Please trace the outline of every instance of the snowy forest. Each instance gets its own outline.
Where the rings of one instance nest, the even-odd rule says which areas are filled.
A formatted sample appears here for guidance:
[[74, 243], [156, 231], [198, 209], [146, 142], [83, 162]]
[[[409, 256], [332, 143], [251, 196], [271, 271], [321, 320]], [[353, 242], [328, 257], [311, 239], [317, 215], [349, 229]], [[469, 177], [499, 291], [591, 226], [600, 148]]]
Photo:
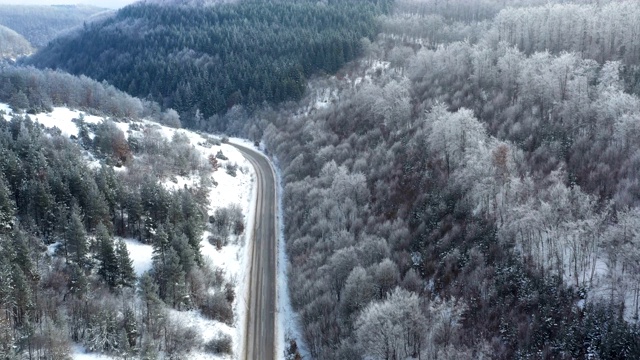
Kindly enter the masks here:
[[[292, 334], [287, 359], [335, 359], [640, 359], [640, 3], [630, 0], [404, 0], [372, 2], [361, 22], [334, 17], [349, 1], [246, 1], [209, 8], [197, 20], [176, 15], [166, 29], [132, 15], [158, 19], [169, 14], [193, 14], [199, 11], [169, 5], [137, 4], [55, 41], [25, 63], [59, 70], [12, 67], [1, 68], [0, 100], [27, 111], [65, 104], [125, 118], [154, 117], [171, 124], [242, 136], [261, 142], [281, 172], [289, 295], [301, 329], [299, 338]], [[95, 136], [70, 140], [46, 134], [25, 117], [0, 122], [0, 280], [4, 314], [0, 319], [0, 355], [63, 359], [67, 353], [57, 351], [60, 338], [92, 344], [124, 357], [157, 358], [153, 342], [162, 342], [170, 358], [184, 358], [186, 332], [152, 315], [155, 306], [215, 308], [216, 317], [224, 313], [229, 299], [207, 300], [201, 289], [225, 284], [198, 285], [202, 279], [215, 279], [201, 263], [193, 239], [207, 224], [196, 188], [165, 195], [154, 176], [128, 177], [76, 165], [81, 152], [69, 144], [73, 141], [116, 164], [131, 160], [131, 152], [150, 152], [152, 169], [194, 169], [213, 165], [192, 161], [171, 144], [158, 150], [156, 141], [123, 142], [114, 127], [95, 128]], [[131, 28], [185, 36], [148, 45], [154, 50], [135, 57], [125, 46], [103, 55], [116, 70], [104, 83], [90, 80], [100, 66], [100, 44], [84, 47], [77, 45], [103, 36], [126, 45], [142, 41]], [[129, 275], [126, 256], [112, 234], [142, 238], [156, 246], [155, 272], [134, 282]], [[297, 42], [274, 40], [275, 32], [260, 34], [258, 46], [273, 46], [259, 61], [273, 82], [259, 76], [231, 82], [233, 67], [250, 68], [255, 54], [245, 36], [273, 27], [292, 39], [319, 31], [322, 36]], [[116, 315], [131, 292], [141, 293], [148, 316], [132, 325]], [[200, 28], [210, 26], [229, 38], [207, 55], [193, 49], [208, 33]], [[341, 51], [327, 54], [322, 45], [348, 33]], [[286, 72], [270, 72], [271, 61], [294, 55]], [[46, 244], [64, 244], [58, 257], [45, 257]], [[212, 19], [222, 13], [230, 14], [233, 32]], [[73, 242], [82, 233], [95, 239], [84, 248]], [[181, 286], [171, 287], [167, 275], [177, 273]], [[224, 53], [238, 57], [233, 66], [225, 67]], [[309, 14], [324, 14], [303, 31]], [[170, 73], [170, 84], [161, 85], [156, 75]], [[158, 61], [148, 54], [167, 54], [168, 60]], [[115, 272], [104, 267], [113, 254]], [[325, 55], [315, 64], [304, 56]], [[188, 302], [182, 301], [185, 288], [192, 292]], [[192, 91], [187, 103], [180, 92]]]
[[0, 24], [12, 29], [26, 38], [34, 47], [39, 48], [46, 46], [48, 42], [69, 30], [82, 25], [85, 21], [89, 21], [93, 16], [97, 16], [101, 13], [105, 13], [106, 9], [87, 5], [55, 5], [51, 6], [37, 5], [13, 5], [3, 4], [0, 7]]
[[[6, 67], [0, 70], [3, 87], [0, 100], [11, 105], [11, 115], [0, 109], [0, 292], [0, 359], [69, 359], [75, 343], [90, 351], [125, 358], [157, 358], [161, 352], [165, 358], [184, 359], [187, 353], [204, 346], [207, 353], [226, 354], [233, 352], [231, 336], [220, 335], [205, 343], [195, 328], [181, 324], [169, 311], [197, 310], [206, 318], [230, 325], [234, 323], [235, 284], [231, 284], [220, 267], [203, 259], [201, 241], [208, 230], [211, 245], [220, 248], [244, 230], [242, 215], [237, 208], [219, 208], [212, 217], [207, 216], [210, 199], [207, 191], [216, 184], [211, 176], [227, 159], [222, 152], [207, 159], [191, 145], [190, 139], [177, 133], [167, 140], [158, 125], [141, 127], [132, 121], [146, 117], [175, 127], [180, 126], [178, 114], [170, 109], [162, 112], [157, 104], [133, 98], [108, 85], [62, 73], [25, 68]], [[40, 111], [50, 111], [63, 104], [75, 108], [85, 109], [110, 119], [100, 122], [86, 121], [83, 113], [72, 120], [78, 135], [67, 136], [58, 128], [49, 129], [31, 119]], [[136, 274], [130, 252], [123, 238], [140, 247], [149, 246], [149, 271]], [[165, 185], [185, 176], [200, 177], [195, 185], [171, 188]], [[209, 136], [205, 148], [221, 144], [219, 139]], [[225, 170], [234, 177], [238, 167], [228, 162]], [[128, 126], [128, 135], [123, 134], [122, 125]]]

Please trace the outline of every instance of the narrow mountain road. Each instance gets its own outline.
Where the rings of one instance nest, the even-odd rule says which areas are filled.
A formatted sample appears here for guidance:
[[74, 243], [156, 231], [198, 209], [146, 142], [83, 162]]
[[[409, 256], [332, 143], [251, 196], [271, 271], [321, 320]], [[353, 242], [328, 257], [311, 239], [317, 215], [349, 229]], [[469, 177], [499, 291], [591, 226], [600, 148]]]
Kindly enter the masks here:
[[230, 144], [239, 150], [255, 169], [257, 181], [256, 217], [253, 232], [253, 247], [251, 257], [251, 261], [246, 330], [243, 349], [242, 360], [275, 360], [275, 356], [276, 286], [277, 233], [276, 218], [277, 211], [276, 184], [274, 173], [268, 160], [251, 148], [235, 144]]

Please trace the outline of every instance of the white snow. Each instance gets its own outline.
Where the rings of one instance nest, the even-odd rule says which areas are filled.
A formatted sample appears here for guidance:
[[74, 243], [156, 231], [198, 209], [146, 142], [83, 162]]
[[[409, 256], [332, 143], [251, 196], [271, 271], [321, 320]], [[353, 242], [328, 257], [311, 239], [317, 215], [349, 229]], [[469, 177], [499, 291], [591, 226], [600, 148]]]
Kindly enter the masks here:
[[61, 244], [60, 242], [56, 242], [47, 246], [47, 254], [50, 254], [48, 255], [53, 256], [55, 253], [57, 249]]
[[166, 189], [171, 190], [176, 190], [183, 189], [185, 186], [190, 187], [197, 185], [199, 181], [199, 177], [194, 175], [188, 176], [174, 176], [162, 182], [162, 184]]
[[[303, 358], [311, 358], [309, 354], [308, 349], [303, 339], [298, 316], [293, 310], [290, 300], [287, 282], [288, 264], [289, 264], [285, 249], [283, 214], [282, 197], [283, 191], [280, 171], [277, 162], [277, 158], [273, 163], [263, 152], [263, 156], [269, 160], [272, 165], [277, 184], [277, 192], [278, 210], [277, 214], [278, 232], [277, 287], [277, 296], [276, 339], [276, 350], [277, 358], [284, 358], [285, 343], [286, 339], [295, 339], [300, 353]], [[254, 144], [248, 140], [237, 138], [230, 138], [229, 142], [251, 148], [254, 148]], [[248, 284], [248, 274], [245, 284]], [[256, 209], [253, 203], [251, 208]]]
[[11, 108], [8, 104], [2, 103], [0, 103], [0, 111], [4, 111], [7, 115], [10, 115], [12, 112]]
[[[169, 315], [171, 320], [185, 327], [194, 327], [198, 329], [204, 343], [205, 343], [214, 338], [219, 332], [233, 337], [235, 332], [234, 328], [222, 323], [206, 319], [198, 311], [183, 311], [169, 310]], [[228, 356], [218, 356], [198, 351], [188, 354], [189, 359], [199, 360], [222, 359], [228, 359]]]
[[132, 239], [124, 239], [124, 242], [126, 245], [130, 255], [136, 275], [137, 277], [141, 276], [145, 272], [151, 269], [152, 265], [152, 255], [153, 249], [151, 245], [143, 244], [136, 240]]
[[76, 344], [72, 346], [72, 358], [75, 360], [111, 360], [116, 358], [96, 353], [88, 353], [82, 345]]
[[[255, 182], [255, 174], [251, 165], [236, 148], [228, 144], [212, 145], [208, 140], [210, 135], [203, 135], [187, 130], [170, 128], [145, 119], [132, 123], [114, 123], [128, 136], [136, 131], [129, 131], [131, 124], [135, 124], [140, 128], [155, 127], [167, 140], [171, 140], [176, 133], [186, 136], [191, 144], [200, 152], [204, 162], [211, 155], [216, 155], [220, 150], [228, 159], [218, 161], [220, 168], [211, 175], [218, 185], [212, 187], [208, 196], [209, 202], [208, 214], [212, 216], [216, 209], [234, 204], [240, 205], [246, 222], [244, 235], [219, 250], [207, 242], [209, 233], [205, 232], [201, 243], [203, 256], [214, 265], [224, 269], [228, 281], [236, 284], [236, 299], [234, 304], [235, 328], [203, 318], [197, 311], [184, 312], [170, 311], [187, 324], [198, 327], [205, 341], [221, 331], [232, 336], [234, 343], [234, 359], [241, 356], [246, 320], [247, 293], [249, 276], [248, 270], [253, 232], [256, 201]], [[57, 127], [65, 136], [78, 135], [79, 129], [72, 120], [82, 115], [86, 123], [98, 123], [106, 119], [62, 107], [55, 107], [52, 112], [29, 115], [33, 120], [48, 128]], [[130, 254], [136, 274], [139, 276], [152, 267], [152, 247], [131, 239], [124, 239]], [[188, 176], [177, 176], [163, 181], [163, 185], [170, 190], [196, 185], [201, 179], [201, 174], [192, 174]], [[78, 345], [73, 347], [73, 358], [85, 360], [94, 359], [111, 359], [106, 355], [87, 354], [85, 349]], [[86, 160], [93, 169], [102, 166], [100, 162], [87, 153]], [[198, 353], [189, 359], [219, 359], [211, 354]], [[227, 164], [237, 165], [236, 177], [226, 174]], [[240, 139], [233, 139], [234, 143], [252, 147], [251, 141]], [[9, 114], [13, 113], [8, 105], [0, 103], [0, 109]], [[279, 332], [279, 349], [281, 349], [284, 339], [282, 332]], [[46, 250], [53, 254], [56, 244], [52, 244]], [[127, 171], [126, 166], [114, 170]]]
[[310, 359], [309, 351], [303, 338], [298, 314], [293, 310], [290, 301], [287, 276], [289, 263], [285, 248], [283, 206], [283, 198], [282, 178], [277, 159], [275, 159], [273, 165], [276, 176], [277, 183], [278, 219], [278, 241], [277, 280], [277, 301], [278, 305], [277, 318], [277, 354], [283, 358], [286, 344], [285, 338], [295, 340], [300, 354], [303, 358]]
[[52, 128], [56, 127], [61, 130], [62, 134], [66, 136], [78, 135], [79, 130], [76, 124], [70, 120], [80, 118], [81, 114], [83, 116], [86, 123], [98, 123], [104, 121], [104, 118], [87, 114], [77, 110], [73, 110], [63, 107], [55, 107], [51, 113], [41, 113], [33, 115], [29, 115], [32, 119], [48, 128]]

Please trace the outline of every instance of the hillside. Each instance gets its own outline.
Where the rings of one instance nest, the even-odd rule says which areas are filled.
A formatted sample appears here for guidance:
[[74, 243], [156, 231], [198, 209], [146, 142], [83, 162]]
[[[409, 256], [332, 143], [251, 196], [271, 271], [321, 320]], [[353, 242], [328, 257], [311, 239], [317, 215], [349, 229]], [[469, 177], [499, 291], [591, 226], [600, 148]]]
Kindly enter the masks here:
[[[8, 245], [0, 261], [0, 280], [15, 268], [12, 286], [0, 290], [10, 308], [0, 323], [0, 349], [31, 349], [25, 341], [56, 338], [46, 325], [58, 321], [53, 307], [66, 309], [63, 333], [76, 344], [95, 350], [94, 333], [115, 323], [124, 348], [105, 342], [97, 344], [112, 356], [137, 355], [144, 358], [192, 358], [185, 347], [199, 348], [196, 333], [173, 323], [171, 315], [151, 316], [158, 302], [171, 307], [170, 315], [184, 310], [228, 316], [230, 299], [224, 279], [203, 295], [199, 280], [221, 279], [200, 263], [197, 242], [205, 230], [231, 232], [225, 213], [203, 221], [203, 174], [216, 168], [218, 154], [203, 164], [188, 145], [217, 146], [216, 139], [176, 136], [164, 141], [144, 119], [153, 118], [170, 125], [224, 130], [260, 141], [279, 169], [281, 213], [279, 268], [278, 330], [287, 336], [285, 358], [370, 360], [395, 359], [640, 359], [640, 3], [630, 0], [405, 0], [373, 2], [299, 0], [294, 2], [254, 1], [208, 7], [207, 2], [169, 1], [170, 5], [138, 4], [56, 41], [29, 61], [110, 79], [113, 85], [55, 71], [25, 67], [0, 69], [0, 99], [45, 121], [63, 104], [88, 111], [69, 143], [53, 133], [40, 134], [29, 119], [2, 122], [0, 166], [5, 185], [0, 181], [0, 237]], [[109, 246], [89, 256], [73, 242], [83, 220], [86, 232], [98, 238], [97, 220], [111, 225], [106, 232], [154, 246], [151, 278], [143, 276], [137, 286], [141, 306], [134, 333], [111, 304], [111, 314], [91, 317], [82, 312], [83, 267], [88, 258], [104, 263]], [[56, 266], [45, 266], [38, 279], [24, 253], [23, 238], [32, 241], [35, 255], [45, 251], [37, 239], [68, 245], [56, 254], [66, 281], [45, 276]], [[108, 171], [81, 178], [77, 169], [47, 164], [78, 161], [83, 152], [68, 155], [67, 144], [79, 145], [104, 164], [130, 174], [112, 182]], [[114, 277], [96, 264], [86, 271], [95, 288], [127, 287], [127, 277]], [[58, 302], [37, 314], [24, 299], [43, 299], [28, 292], [27, 278], [37, 283], [37, 295], [53, 291]], [[115, 125], [89, 126], [96, 115], [115, 117]], [[204, 349], [228, 349], [228, 337], [221, 336]], [[31, 315], [41, 325], [31, 337]], [[126, 95], [122, 90], [138, 92], [146, 101]], [[134, 167], [143, 157], [149, 159], [147, 167]], [[116, 131], [127, 122], [128, 137]], [[48, 258], [31, 255], [37, 264]]]
[[333, 75], [311, 81], [309, 94], [296, 105], [259, 111], [245, 127], [246, 133], [261, 131], [267, 148], [282, 168], [285, 229], [291, 302], [302, 323], [305, 347], [313, 359], [528, 359], [634, 359], [640, 357], [640, 210], [638, 160], [640, 100], [631, 86], [637, 79], [639, 41], [631, 29], [637, 28], [640, 10], [636, 1], [601, 1], [597, 4], [520, 2], [521, 7], [501, 7], [506, 2], [485, 0], [417, 1], [398, 1], [396, 12], [382, 18], [380, 36], [368, 46], [364, 56]]
[[237, 104], [255, 107], [266, 101], [274, 103], [298, 99], [305, 93], [307, 78], [316, 73], [334, 72], [361, 52], [361, 38], [373, 38], [377, 32], [375, 15], [380, 13], [385, 3], [337, 1], [326, 4], [302, 1], [251, 1], [213, 6], [177, 6], [148, 3], [131, 5], [120, 10], [113, 17], [87, 25], [81, 32], [59, 38], [35, 54], [27, 62], [41, 68], [47, 67], [85, 75], [100, 81], [106, 80], [118, 88], [135, 96], [148, 97], [178, 111], [187, 126], [202, 128], [213, 127], [224, 128], [219, 119], [211, 116], [222, 113]]
[[[104, 115], [106, 110], [92, 109], [98, 116], [54, 103], [48, 112], [33, 111], [27, 115], [16, 105], [0, 104], [0, 294], [0, 353], [1, 357], [82, 358], [86, 351], [116, 358], [157, 354], [173, 358], [216, 359], [240, 352], [244, 320], [245, 271], [248, 253], [246, 228], [250, 225], [254, 176], [250, 165], [236, 149], [213, 137], [160, 125], [149, 119]], [[19, 83], [22, 76], [35, 78], [43, 74], [34, 69], [21, 69], [11, 74], [12, 82]], [[67, 75], [57, 81], [72, 89], [74, 77]], [[93, 83], [92, 90], [103, 89], [104, 85]]]
[[2, 4], [0, 7], [0, 25], [3, 25], [15, 31], [25, 37], [34, 47], [39, 48], [44, 46], [51, 40], [68, 30], [80, 26], [85, 22], [90, 21], [91, 17], [106, 10], [102, 8], [84, 5], [69, 5], [47, 6], [25, 5], [10, 5]]
[[4, 26], [0, 25], [0, 58], [11, 59], [15, 59], [21, 56], [30, 55], [34, 50], [30, 43], [22, 36], [14, 31]]

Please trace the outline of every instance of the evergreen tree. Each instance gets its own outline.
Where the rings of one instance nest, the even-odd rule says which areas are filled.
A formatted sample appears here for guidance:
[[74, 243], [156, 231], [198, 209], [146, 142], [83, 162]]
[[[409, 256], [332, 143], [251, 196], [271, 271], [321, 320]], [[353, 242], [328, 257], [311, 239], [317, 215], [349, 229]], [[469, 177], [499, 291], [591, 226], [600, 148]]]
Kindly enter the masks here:
[[14, 264], [12, 274], [12, 287], [13, 293], [12, 298], [14, 302], [12, 313], [15, 326], [23, 326], [29, 314], [33, 309], [34, 305], [30, 283], [21, 268], [16, 264]]
[[125, 243], [122, 239], [118, 239], [116, 246], [116, 253], [118, 268], [118, 275], [117, 284], [126, 287], [132, 287], [135, 283], [136, 278], [132, 260], [131, 260], [129, 252]]
[[99, 263], [98, 273], [111, 288], [115, 287], [119, 282], [119, 260], [116, 256], [116, 253], [114, 247], [114, 242], [108, 232], [107, 228], [101, 223], [96, 227], [96, 239], [98, 250], [97, 258]]
[[65, 255], [67, 262], [75, 262], [78, 266], [83, 267], [88, 264], [87, 259], [87, 255], [88, 249], [85, 229], [81, 218], [79, 206], [74, 205], [67, 225], [67, 229], [64, 242]]
[[10, 98], [9, 103], [12, 108], [17, 111], [27, 109], [29, 106], [29, 100], [25, 94], [21, 91], [19, 91], [16, 93]]
[[130, 353], [132, 349], [136, 347], [139, 334], [138, 327], [135, 314], [131, 308], [127, 306], [124, 312], [122, 328], [123, 328], [125, 336], [122, 343], [123, 345], [122, 350], [125, 354]]
[[29, 276], [30, 278], [35, 275], [35, 271], [31, 257], [30, 251], [28, 245], [28, 234], [21, 229], [16, 229], [12, 237], [12, 243], [14, 259], [13, 262], [19, 266], [25, 275]]
[[170, 244], [168, 235], [163, 225], [160, 225], [156, 231], [156, 233], [153, 239], [152, 245], [153, 249], [153, 259], [154, 263], [158, 262], [164, 266], [165, 262], [166, 252]]
[[165, 302], [175, 308], [179, 308], [188, 301], [187, 296], [185, 280], [185, 273], [181, 264], [179, 255], [173, 248], [169, 247], [165, 254], [165, 260], [163, 264], [154, 260], [154, 271], [159, 287], [159, 295]]
[[88, 280], [86, 276], [84, 271], [75, 263], [71, 263], [68, 267], [68, 281], [67, 285], [69, 293], [74, 295], [79, 298], [83, 298], [86, 293], [88, 289]]
[[138, 288], [138, 292], [145, 306], [144, 317], [144, 324], [147, 329], [152, 329], [155, 327], [155, 323], [161, 320], [160, 318], [163, 316], [162, 305], [162, 301], [159, 296], [159, 288], [152, 275], [150, 272], [145, 272], [140, 279]]
[[172, 247], [176, 252], [180, 260], [180, 263], [185, 274], [192, 270], [196, 264], [194, 252], [189, 243], [187, 237], [183, 234], [178, 235], [174, 234], [172, 242]]
[[5, 233], [10, 231], [14, 224], [14, 219], [16, 207], [15, 206], [15, 202], [13, 201], [11, 193], [6, 183], [3, 173], [0, 173], [0, 234]]

